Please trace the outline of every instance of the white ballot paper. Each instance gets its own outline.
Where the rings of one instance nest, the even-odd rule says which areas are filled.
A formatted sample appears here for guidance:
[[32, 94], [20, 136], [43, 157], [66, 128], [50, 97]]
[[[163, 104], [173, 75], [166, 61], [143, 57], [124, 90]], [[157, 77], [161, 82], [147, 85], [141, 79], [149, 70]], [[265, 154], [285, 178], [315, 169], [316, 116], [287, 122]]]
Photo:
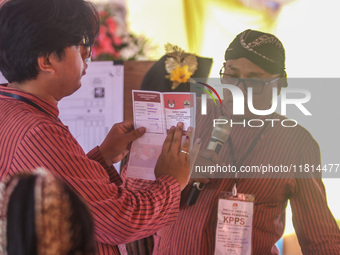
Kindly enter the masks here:
[[176, 126], [178, 122], [183, 122], [184, 126], [183, 130], [187, 130], [189, 126], [194, 127], [195, 123], [196, 103], [196, 94], [187, 92], [164, 92], [132, 90], [133, 104], [134, 124], [135, 128], [144, 127], [146, 128], [146, 132], [143, 136], [132, 143], [127, 172], [127, 177], [151, 180], [155, 180], [154, 169], [159, 156], [161, 152], [162, 146], [167, 134], [167, 132], [172, 126]]

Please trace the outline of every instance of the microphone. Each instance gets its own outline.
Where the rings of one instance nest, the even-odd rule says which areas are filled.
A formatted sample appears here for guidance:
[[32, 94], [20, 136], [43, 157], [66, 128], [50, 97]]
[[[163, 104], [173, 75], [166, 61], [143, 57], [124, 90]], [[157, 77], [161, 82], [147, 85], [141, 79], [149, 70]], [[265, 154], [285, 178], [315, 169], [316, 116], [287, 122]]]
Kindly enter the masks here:
[[210, 141], [207, 148], [208, 150], [212, 150], [216, 152], [217, 156], [218, 155], [222, 147], [227, 140], [230, 134], [231, 130], [231, 126], [229, 120], [224, 116], [220, 116], [219, 119], [221, 121], [223, 120], [225, 123], [219, 125], [214, 127], [211, 136]]
[[[231, 131], [231, 127], [229, 119], [228, 120], [225, 116], [221, 116], [220, 115], [219, 120], [224, 123], [214, 127], [211, 136], [210, 141], [207, 148], [209, 150], [215, 151], [217, 155], [218, 155], [221, 149], [225, 143], [228, 139]], [[204, 183], [196, 182], [194, 182], [188, 197], [186, 205], [191, 205], [195, 204], [201, 191], [203, 190], [205, 186]]]

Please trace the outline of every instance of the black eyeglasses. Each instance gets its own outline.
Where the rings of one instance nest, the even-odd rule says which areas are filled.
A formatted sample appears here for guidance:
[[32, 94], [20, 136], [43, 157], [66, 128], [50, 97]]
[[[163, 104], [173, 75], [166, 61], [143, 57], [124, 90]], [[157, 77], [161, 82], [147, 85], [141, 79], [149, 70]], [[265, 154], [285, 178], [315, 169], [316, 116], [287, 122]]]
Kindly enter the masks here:
[[91, 44], [89, 42], [87, 37], [83, 36], [82, 41], [77, 45], [79, 45], [85, 48], [88, 53], [87, 58], [90, 58], [91, 56]]
[[246, 92], [248, 88], [252, 88], [253, 93], [256, 94], [260, 94], [262, 93], [265, 86], [279, 80], [280, 78], [281, 77], [277, 77], [273, 79], [259, 78], [246, 79], [233, 77], [232, 75], [225, 73], [225, 67], [223, 66], [219, 72], [220, 78], [222, 84], [227, 84], [237, 86], [239, 86], [241, 82]]

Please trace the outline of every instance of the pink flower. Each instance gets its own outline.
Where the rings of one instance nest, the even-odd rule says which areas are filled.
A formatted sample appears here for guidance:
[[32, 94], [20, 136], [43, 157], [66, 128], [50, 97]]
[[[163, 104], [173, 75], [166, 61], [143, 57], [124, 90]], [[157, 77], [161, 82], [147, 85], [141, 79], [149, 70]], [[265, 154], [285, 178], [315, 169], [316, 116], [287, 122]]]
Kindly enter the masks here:
[[98, 56], [102, 54], [109, 54], [113, 55], [115, 52], [115, 50], [112, 44], [113, 43], [111, 38], [106, 34], [106, 29], [104, 26], [103, 28], [101, 27], [98, 38], [97, 38], [96, 42], [92, 48], [92, 56], [94, 59]]
[[104, 10], [103, 10], [99, 12], [99, 16], [102, 17], [104, 17], [108, 15], [106, 11]]
[[108, 17], [105, 22], [106, 22], [107, 26], [107, 28], [110, 34], [113, 35], [115, 34], [116, 29], [117, 25], [115, 19], [112, 17]]
[[113, 39], [113, 41], [115, 45], [119, 45], [122, 44], [122, 38], [118, 36], [114, 36]]
[[91, 56], [94, 60], [97, 56], [101, 55], [103, 51], [101, 47], [97, 46], [93, 46], [92, 49], [92, 54]]
[[109, 54], [113, 54], [115, 51], [112, 44], [112, 40], [107, 36], [102, 40], [100, 41], [100, 45], [105, 53]]
[[92, 60], [107, 59], [116, 59], [125, 58], [126, 56], [125, 52], [132, 49], [134, 51], [139, 48], [138, 42], [133, 41], [129, 40], [129, 33], [123, 29], [127, 29], [118, 21], [120, 21], [114, 13], [112, 14], [108, 8], [99, 12], [100, 23], [100, 27], [98, 36], [95, 40], [94, 44], [92, 48]]
[[107, 29], [104, 25], [100, 25], [99, 33], [96, 41], [100, 43], [100, 41], [102, 41], [106, 36], [107, 38]]

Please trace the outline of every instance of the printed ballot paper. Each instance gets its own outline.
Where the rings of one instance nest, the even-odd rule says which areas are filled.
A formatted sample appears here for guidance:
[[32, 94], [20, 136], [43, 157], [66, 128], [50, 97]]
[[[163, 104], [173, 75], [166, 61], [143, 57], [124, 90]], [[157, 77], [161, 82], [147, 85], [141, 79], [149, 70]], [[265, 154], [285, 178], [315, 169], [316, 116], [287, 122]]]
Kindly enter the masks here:
[[196, 103], [196, 94], [187, 92], [172, 92], [164, 93], [153, 91], [148, 91], [132, 90], [134, 123], [135, 128], [144, 127], [146, 128], [146, 132], [143, 136], [132, 143], [127, 172], [127, 177], [137, 178], [149, 180], [155, 180], [154, 169], [159, 156], [161, 152], [162, 146], [167, 134], [167, 132], [172, 126], [176, 126], [178, 122], [184, 122], [184, 130], [187, 130], [189, 126], [194, 127], [195, 123]]

